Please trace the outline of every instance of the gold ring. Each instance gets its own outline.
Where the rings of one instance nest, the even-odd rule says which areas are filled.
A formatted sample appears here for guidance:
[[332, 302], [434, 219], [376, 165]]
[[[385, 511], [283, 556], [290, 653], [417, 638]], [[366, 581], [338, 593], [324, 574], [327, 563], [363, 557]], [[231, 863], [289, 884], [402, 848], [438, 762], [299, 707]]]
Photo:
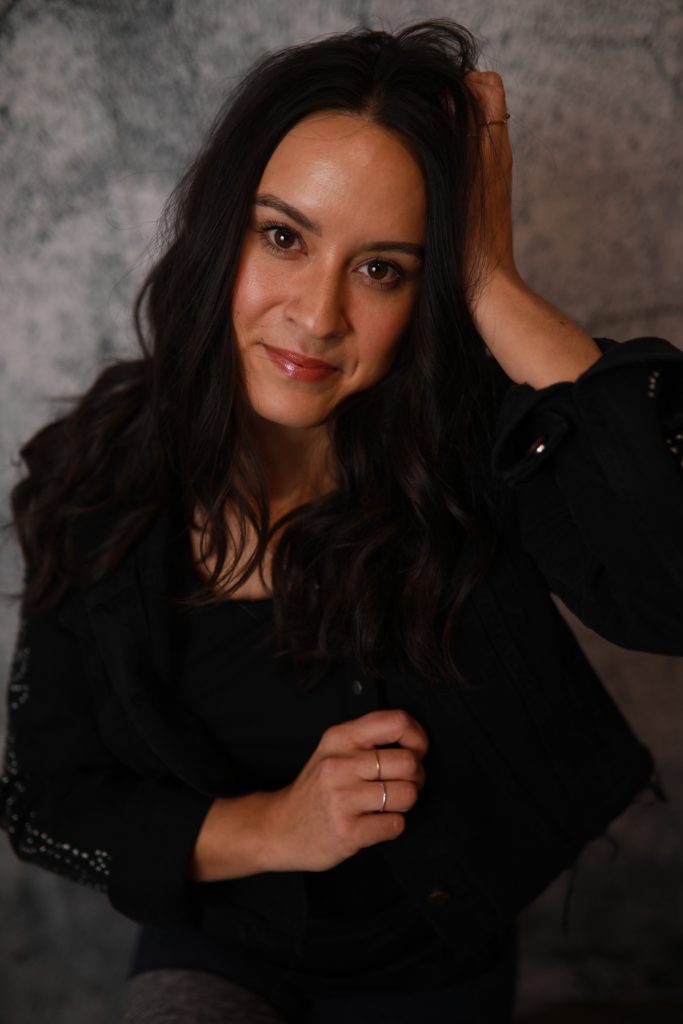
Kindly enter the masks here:
[[[487, 127], [493, 125], [505, 125], [512, 115], [507, 111], [503, 119], [492, 119], [485, 122], [478, 123], [476, 127], [480, 128]], [[476, 138], [478, 134], [474, 133], [468, 133], [466, 138]]]
[[384, 782], [380, 780], [380, 785], [382, 789], [382, 801], [381, 806], [379, 810], [379, 814], [380, 813], [384, 812], [386, 808], [387, 796], [386, 786], [385, 786]]
[[497, 124], [505, 125], [511, 116], [509, 112], [506, 112], [504, 119], [495, 119], [489, 120], [480, 124], [479, 123], [479, 127], [487, 127], [493, 125], [499, 125]]
[[374, 748], [375, 758], [376, 756], [377, 775], [376, 777], [379, 781], [381, 778], [381, 766], [378, 752], [377, 748]]

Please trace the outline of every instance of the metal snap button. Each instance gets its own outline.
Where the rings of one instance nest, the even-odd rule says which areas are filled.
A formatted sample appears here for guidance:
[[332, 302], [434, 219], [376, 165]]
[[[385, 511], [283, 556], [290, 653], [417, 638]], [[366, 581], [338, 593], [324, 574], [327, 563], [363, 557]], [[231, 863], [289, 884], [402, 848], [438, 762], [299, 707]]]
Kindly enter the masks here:
[[357, 679], [354, 679], [351, 685], [352, 690], [355, 696], [360, 696], [362, 693], [364, 688], [361, 681]]
[[527, 450], [526, 455], [536, 454], [541, 454], [546, 448], [547, 443], [545, 435], [540, 435]]

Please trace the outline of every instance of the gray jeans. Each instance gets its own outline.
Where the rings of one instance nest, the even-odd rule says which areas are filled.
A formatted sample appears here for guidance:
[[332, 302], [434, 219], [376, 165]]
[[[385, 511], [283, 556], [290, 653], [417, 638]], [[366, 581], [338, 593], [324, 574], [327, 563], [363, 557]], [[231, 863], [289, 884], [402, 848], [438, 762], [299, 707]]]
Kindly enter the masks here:
[[226, 979], [200, 970], [171, 968], [147, 971], [133, 977], [127, 983], [124, 1000], [123, 1024], [282, 1024], [283, 1020], [261, 997]]
[[510, 1024], [514, 997], [516, 956], [514, 931], [509, 934], [492, 960], [464, 979], [454, 978], [451, 985], [432, 987], [355, 989], [352, 977], [336, 991], [318, 991], [307, 976], [294, 968], [278, 967], [241, 948], [219, 945], [199, 933], [183, 930], [145, 926], [141, 932], [126, 991], [123, 1024], [278, 1024], [414, 1024], [418, 1020], [423, 1024]]
[[413, 1024], [416, 1020], [429, 1024], [510, 1024], [512, 1007], [512, 977], [508, 986], [495, 985], [489, 990], [485, 980], [479, 994], [461, 994], [458, 990], [370, 993], [325, 997], [313, 997], [308, 1005], [281, 1015], [262, 997], [227, 979], [201, 970], [178, 968], [162, 968], [139, 973], [128, 982], [123, 1024], [286, 1024]]

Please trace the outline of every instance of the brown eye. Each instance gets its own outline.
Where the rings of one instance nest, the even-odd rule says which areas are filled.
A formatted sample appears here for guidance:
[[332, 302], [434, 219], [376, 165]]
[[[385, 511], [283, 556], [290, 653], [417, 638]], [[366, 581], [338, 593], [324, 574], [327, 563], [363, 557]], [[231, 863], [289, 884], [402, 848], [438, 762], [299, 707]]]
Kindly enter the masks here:
[[379, 286], [386, 287], [398, 286], [404, 276], [403, 272], [393, 264], [385, 260], [375, 258], [366, 262], [359, 269], [368, 280], [375, 283]]
[[272, 238], [275, 245], [281, 249], [289, 249], [296, 243], [296, 237], [294, 233], [284, 228], [273, 228], [272, 231]]
[[299, 252], [304, 249], [300, 233], [284, 224], [270, 223], [257, 225], [256, 229], [261, 241], [267, 250], [279, 255], [292, 251]]
[[383, 280], [391, 269], [388, 264], [378, 260], [375, 260], [368, 263], [368, 275], [375, 280]]

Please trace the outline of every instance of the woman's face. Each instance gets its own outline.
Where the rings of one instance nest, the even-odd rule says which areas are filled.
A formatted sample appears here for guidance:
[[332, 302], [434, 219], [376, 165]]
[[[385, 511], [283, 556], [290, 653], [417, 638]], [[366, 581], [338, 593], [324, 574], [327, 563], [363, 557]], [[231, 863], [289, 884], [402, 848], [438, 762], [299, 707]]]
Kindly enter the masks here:
[[420, 283], [426, 200], [423, 178], [416, 161], [398, 137], [358, 115], [322, 111], [303, 120], [276, 147], [259, 184], [241, 254], [232, 307], [235, 338], [243, 363], [251, 406], [258, 416], [284, 427], [319, 426], [345, 396], [373, 385], [389, 371], [400, 337], [410, 321]]

